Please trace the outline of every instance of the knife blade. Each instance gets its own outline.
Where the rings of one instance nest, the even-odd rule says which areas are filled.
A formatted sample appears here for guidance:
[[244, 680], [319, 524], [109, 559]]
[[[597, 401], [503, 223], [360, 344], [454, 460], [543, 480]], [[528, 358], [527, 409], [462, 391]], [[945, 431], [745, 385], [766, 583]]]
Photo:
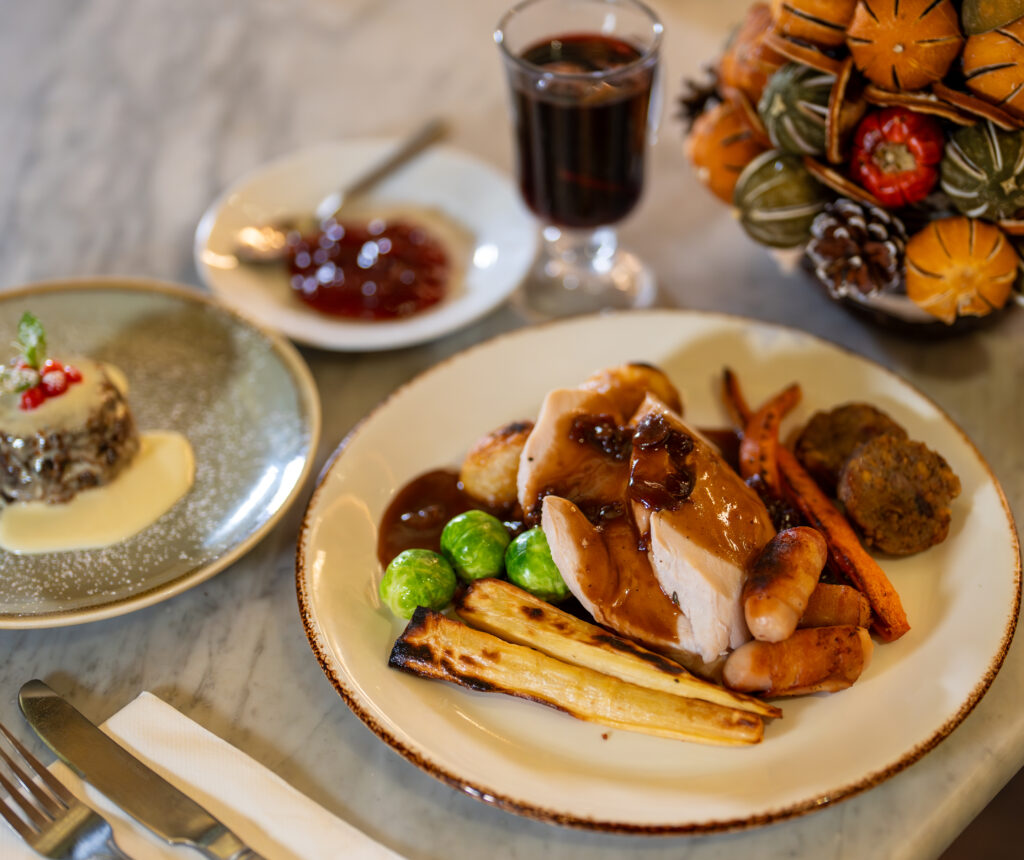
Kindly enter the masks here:
[[139, 760], [106, 734], [42, 681], [32, 680], [23, 685], [19, 693], [19, 705], [24, 716], [42, 740], [65, 764], [119, 807], [168, 843], [191, 846], [213, 860], [263, 860], [220, 821]]

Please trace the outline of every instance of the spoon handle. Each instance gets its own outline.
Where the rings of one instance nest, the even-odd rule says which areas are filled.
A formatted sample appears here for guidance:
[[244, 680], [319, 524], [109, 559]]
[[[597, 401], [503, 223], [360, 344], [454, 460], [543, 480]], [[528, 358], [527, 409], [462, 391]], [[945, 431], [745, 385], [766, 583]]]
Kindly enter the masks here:
[[345, 202], [368, 191], [379, 182], [411, 158], [447, 134], [447, 125], [443, 119], [435, 118], [429, 121], [417, 131], [404, 140], [387, 158], [376, 164], [367, 172], [359, 176], [344, 188], [329, 195], [317, 206], [316, 215], [322, 222], [336, 216]]

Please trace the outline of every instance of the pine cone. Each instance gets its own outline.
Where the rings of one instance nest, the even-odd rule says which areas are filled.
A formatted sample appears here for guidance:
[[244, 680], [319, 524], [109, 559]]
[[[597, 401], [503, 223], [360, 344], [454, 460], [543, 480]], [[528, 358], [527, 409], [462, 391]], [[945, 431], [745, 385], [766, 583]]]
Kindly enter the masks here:
[[884, 210], [843, 198], [826, 205], [814, 220], [806, 252], [814, 267], [817, 276], [835, 298], [847, 297], [853, 290], [866, 297], [884, 291], [895, 291], [901, 287], [907, 234], [902, 222]]
[[686, 133], [690, 131], [695, 121], [711, 104], [722, 100], [717, 90], [718, 84], [718, 75], [714, 66], [704, 66], [703, 72], [706, 79], [702, 80], [684, 79], [684, 91], [679, 98], [679, 111], [678, 116], [685, 124]]

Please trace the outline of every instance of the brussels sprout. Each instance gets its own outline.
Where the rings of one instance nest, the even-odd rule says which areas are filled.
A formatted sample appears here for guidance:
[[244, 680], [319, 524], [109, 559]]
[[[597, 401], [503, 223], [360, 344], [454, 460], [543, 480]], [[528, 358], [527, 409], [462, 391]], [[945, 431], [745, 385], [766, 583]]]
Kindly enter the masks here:
[[505, 555], [505, 566], [509, 580], [521, 588], [548, 602], [559, 602], [569, 596], [569, 590], [552, 558], [547, 540], [541, 527], [535, 527], [521, 534], [510, 543]]
[[467, 581], [473, 581], [481, 578], [499, 576], [503, 570], [505, 550], [511, 539], [504, 525], [495, 517], [483, 511], [471, 510], [456, 516], [447, 523], [442, 532], [440, 540], [441, 549], [458, 576]]
[[409, 619], [419, 605], [438, 610], [444, 608], [453, 598], [456, 586], [456, 577], [448, 561], [438, 553], [423, 549], [410, 549], [404, 551], [394, 558], [388, 566], [380, 583], [379, 592], [381, 599], [395, 615]]

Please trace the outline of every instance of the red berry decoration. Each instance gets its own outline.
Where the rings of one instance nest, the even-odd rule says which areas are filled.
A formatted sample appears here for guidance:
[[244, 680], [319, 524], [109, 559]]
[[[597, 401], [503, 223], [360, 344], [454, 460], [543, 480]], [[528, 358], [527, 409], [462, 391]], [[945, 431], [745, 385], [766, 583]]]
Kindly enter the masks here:
[[18, 323], [18, 337], [14, 344], [19, 348], [20, 355], [7, 364], [0, 364], [0, 394], [20, 394], [19, 405], [21, 410], [28, 411], [38, 408], [48, 399], [64, 394], [71, 385], [82, 382], [82, 374], [77, 368], [46, 356], [46, 340], [45, 331], [40, 321], [31, 312], [25, 312]]
[[27, 411], [33, 410], [41, 405], [46, 400], [46, 394], [41, 384], [22, 392], [20, 400], [20, 409]]
[[925, 199], [939, 179], [939, 165], [943, 156], [945, 140], [941, 125], [933, 118], [898, 106], [871, 113], [862, 120], [854, 136], [851, 170], [854, 179], [873, 194], [886, 207], [897, 208], [911, 205]]
[[53, 397], [62, 394], [67, 390], [69, 383], [68, 377], [58, 364], [56, 368], [44, 371], [41, 378], [41, 385], [47, 397]]

